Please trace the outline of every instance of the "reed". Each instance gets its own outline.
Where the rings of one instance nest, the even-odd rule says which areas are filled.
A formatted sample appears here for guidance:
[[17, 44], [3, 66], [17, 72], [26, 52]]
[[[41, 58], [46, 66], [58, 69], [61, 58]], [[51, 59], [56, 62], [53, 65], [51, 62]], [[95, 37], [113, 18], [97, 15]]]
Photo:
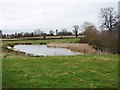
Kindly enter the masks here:
[[87, 44], [83, 43], [78, 43], [74, 44], [68, 43], [50, 43], [46, 45], [49, 47], [56, 47], [63, 48], [67, 48], [73, 51], [77, 51], [85, 54], [96, 54], [97, 52], [92, 46], [86, 43]]

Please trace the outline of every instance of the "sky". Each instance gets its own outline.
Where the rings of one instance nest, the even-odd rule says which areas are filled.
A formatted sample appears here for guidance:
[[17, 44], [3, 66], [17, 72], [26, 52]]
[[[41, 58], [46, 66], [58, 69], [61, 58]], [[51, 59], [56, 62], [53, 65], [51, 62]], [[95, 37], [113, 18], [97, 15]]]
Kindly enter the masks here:
[[55, 31], [55, 29], [58, 29], [59, 31], [64, 28], [68, 30], [68, 31], [72, 31], [73, 29], [73, 25], [77, 25], [81, 26], [84, 22], [90, 22], [97, 26], [98, 27], [100, 26], [99, 17], [98, 18], [100, 11], [101, 8], [112, 7], [117, 11], [118, 9], [118, 1], [120, 0], [102, 0], [98, 1], [94, 0], [89, 0], [89, 3], [88, 0], [1, 0], [0, 3], [0, 29], [4, 32], [2, 33], [11, 34], [17, 32], [32, 32], [37, 29], [40, 29], [41, 31], [48, 32], [51, 30]]

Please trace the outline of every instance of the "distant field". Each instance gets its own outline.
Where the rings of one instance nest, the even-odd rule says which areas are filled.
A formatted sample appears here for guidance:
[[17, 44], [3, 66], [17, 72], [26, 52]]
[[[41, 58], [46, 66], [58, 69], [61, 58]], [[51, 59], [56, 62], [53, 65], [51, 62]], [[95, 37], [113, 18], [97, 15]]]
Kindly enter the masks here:
[[[47, 40], [48, 39], [55, 39], [66, 38], [64, 39], [69, 38], [75, 38], [75, 36], [45, 36]], [[44, 39], [42, 35], [41, 37], [27, 37], [17, 38], [19, 39], [15, 38], [9, 39], [10, 38], [6, 39], [8, 38], [4, 39], [1, 40], [13, 40], [26, 39]], [[83, 35], [79, 35], [78, 38], [83, 37], [85, 36]]]
[[68, 39], [64, 38], [62, 39], [50, 39], [36, 40], [13, 40], [9, 39], [9, 40], [2, 41], [3, 47], [5, 45], [19, 43], [29, 43], [36, 44], [45, 43], [56, 42], [69, 43], [76, 43], [80, 41], [80, 38], [66, 38]]
[[[3, 88], [46, 88], [77, 88], [117, 88], [118, 86], [118, 56], [117, 54], [101, 55], [85, 55], [65, 56], [60, 56], [34, 57], [25, 56], [9, 52], [3, 50], [2, 66], [2, 73], [3, 79], [2, 77], [3, 83], [2, 81]], [[60, 42], [67, 43], [65, 42], [71, 43], [75, 43], [79, 41], [79, 39], [75, 38], [71, 38], [69, 39], [58, 39], [38, 40], [27, 40], [7, 41], [3, 41], [3, 46], [5, 45], [19, 43], [31, 43], [36, 44], [45, 43], [56, 42]]]

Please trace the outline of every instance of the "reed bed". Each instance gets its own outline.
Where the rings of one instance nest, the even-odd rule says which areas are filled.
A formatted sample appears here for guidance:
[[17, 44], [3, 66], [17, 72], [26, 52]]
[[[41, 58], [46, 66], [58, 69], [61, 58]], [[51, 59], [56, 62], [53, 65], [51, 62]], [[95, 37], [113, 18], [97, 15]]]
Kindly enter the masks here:
[[80, 43], [73, 44], [69, 43], [50, 43], [46, 45], [49, 47], [54, 47], [65, 48], [69, 49], [73, 51], [77, 51], [84, 54], [96, 54], [97, 52], [92, 46], [88, 44], [82, 43], [78, 44]]

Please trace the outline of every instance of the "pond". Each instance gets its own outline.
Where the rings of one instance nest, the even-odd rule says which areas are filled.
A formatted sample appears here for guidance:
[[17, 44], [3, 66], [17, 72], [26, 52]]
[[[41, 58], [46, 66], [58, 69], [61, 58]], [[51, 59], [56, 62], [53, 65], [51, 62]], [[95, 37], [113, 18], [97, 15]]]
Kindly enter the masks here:
[[16, 51], [26, 52], [24, 53], [29, 54], [30, 54], [34, 56], [58, 56], [71, 55], [76, 55], [81, 53], [77, 52], [74, 52], [68, 49], [64, 48], [60, 48], [48, 47], [45, 45], [16, 45], [12, 48]]

